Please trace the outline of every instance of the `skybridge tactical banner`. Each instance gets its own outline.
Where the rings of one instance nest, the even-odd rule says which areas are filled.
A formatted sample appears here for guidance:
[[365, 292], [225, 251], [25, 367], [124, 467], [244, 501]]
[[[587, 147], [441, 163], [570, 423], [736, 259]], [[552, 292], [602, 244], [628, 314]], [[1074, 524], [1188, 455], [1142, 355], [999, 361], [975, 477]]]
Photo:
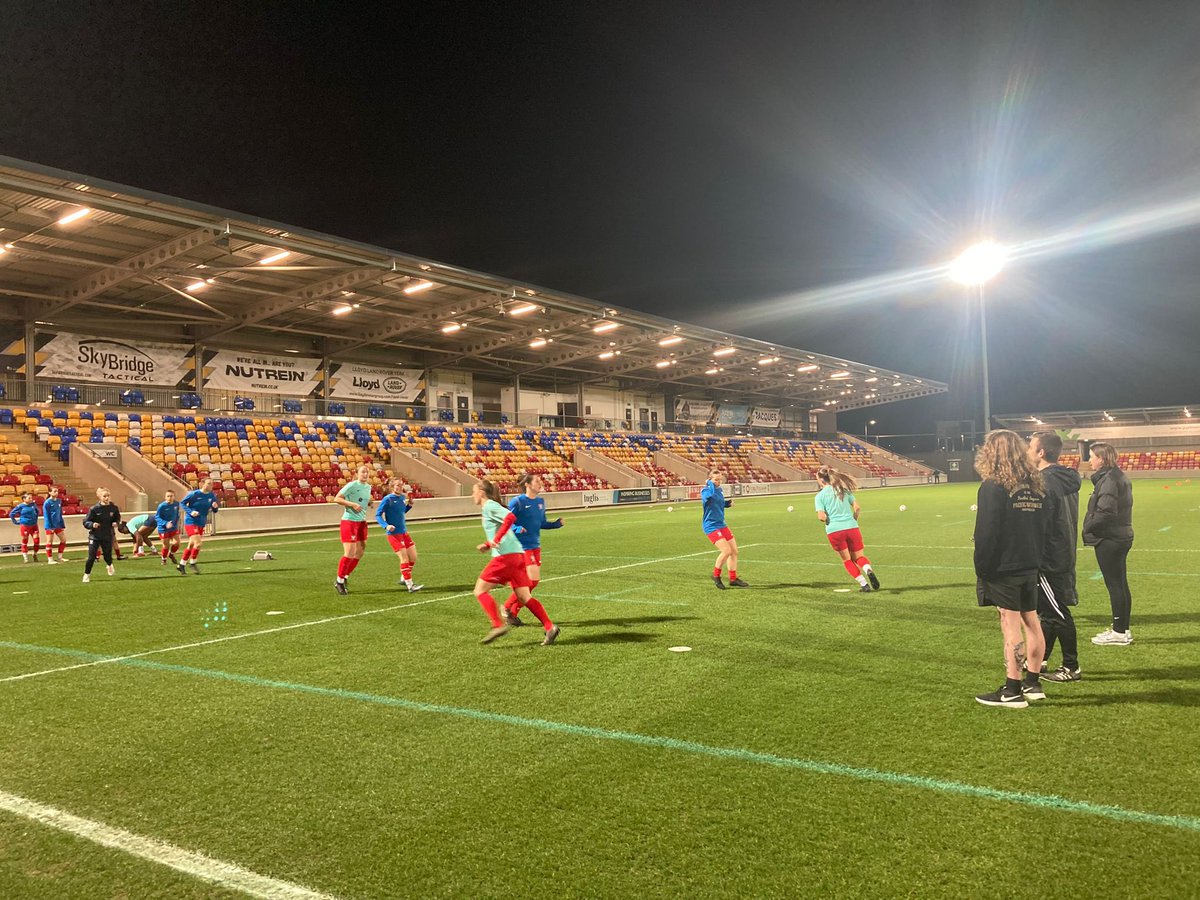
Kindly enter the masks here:
[[405, 403], [417, 401], [422, 397], [425, 389], [424, 371], [417, 369], [402, 369], [375, 367], [349, 363], [343, 363], [332, 366], [330, 378], [330, 396], [334, 398], [390, 403]]
[[35, 358], [37, 379], [97, 382], [120, 385], [150, 385], [174, 387], [191, 381], [193, 370], [193, 347], [186, 345], [152, 342], [135, 338], [123, 339], [107, 338], [66, 333], [53, 334], [39, 333], [36, 337]]
[[263, 393], [301, 397], [308, 396], [320, 390], [322, 381], [321, 359], [282, 354], [250, 351], [219, 350], [205, 352], [204, 387], [247, 393]]

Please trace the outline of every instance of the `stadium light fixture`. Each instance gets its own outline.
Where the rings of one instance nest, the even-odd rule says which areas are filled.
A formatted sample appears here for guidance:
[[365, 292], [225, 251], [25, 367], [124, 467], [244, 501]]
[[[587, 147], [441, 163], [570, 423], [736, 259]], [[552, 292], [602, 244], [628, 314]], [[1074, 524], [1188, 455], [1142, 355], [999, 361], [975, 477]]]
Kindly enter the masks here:
[[548, 344], [548, 340], [544, 338], [537, 338], [530, 342], [529, 347], [532, 349], [539, 349], [543, 348]]
[[615, 356], [615, 352], [610, 350], [599, 354], [598, 358], [602, 360], [606, 360], [611, 359]]
[[339, 316], [347, 314], [353, 310], [353, 306], [348, 304], [337, 308], [332, 311], [332, 315]]
[[815, 371], [819, 369], [819, 366], [815, 364], [807, 364], [797, 368], [797, 372], [803, 373]]
[[286, 251], [277, 252], [258, 261], [258, 265], [270, 265], [282, 260], [290, 255], [290, 251]]
[[514, 316], [521, 316], [536, 311], [539, 307], [534, 304], [526, 304], [522, 306], [515, 308], [509, 311], [509, 315]]
[[1189, 418], [1191, 418], [1192, 414], [1189, 409], [1185, 407], [1183, 410], [1184, 415]]
[[723, 348], [713, 351], [713, 356], [720, 357], [728, 356], [736, 352], [736, 348], [732, 347], [723, 347]]
[[1007, 251], [995, 241], [982, 241], [964, 250], [949, 267], [949, 274], [951, 278], [961, 284], [972, 286], [982, 285], [997, 275], [1002, 268], [1007, 257]]
[[186, 286], [185, 290], [189, 292], [194, 293], [205, 289], [213, 283], [213, 279], [205, 279], [203, 280], [198, 280]]
[[59, 218], [56, 224], [60, 226], [68, 225], [85, 217], [91, 213], [91, 209], [86, 207], [82, 207]]
[[610, 332], [620, 327], [619, 323], [609, 321], [605, 321], [595, 325], [592, 329], [594, 333], [599, 334]]
[[431, 289], [436, 285], [432, 282], [428, 281], [423, 281], [407, 287], [403, 289], [403, 293], [410, 295]]
[[673, 336], [666, 337], [657, 342], [660, 347], [664, 347], [676, 345], [680, 343], [684, 340], [683, 337], [676, 335], [671, 335]]
[[449, 323], [444, 325], [441, 330], [443, 334], [451, 334], [460, 331], [463, 326], [458, 323]]
[[780, 357], [776, 356], [774, 357], [765, 357], [759, 360], [758, 363], [761, 367], [762, 366], [770, 365], [778, 361], [779, 361]]
[[849, 378], [852, 374], [848, 371], [843, 370], [843, 371], [833, 373], [828, 376], [832, 379], [842, 379]]

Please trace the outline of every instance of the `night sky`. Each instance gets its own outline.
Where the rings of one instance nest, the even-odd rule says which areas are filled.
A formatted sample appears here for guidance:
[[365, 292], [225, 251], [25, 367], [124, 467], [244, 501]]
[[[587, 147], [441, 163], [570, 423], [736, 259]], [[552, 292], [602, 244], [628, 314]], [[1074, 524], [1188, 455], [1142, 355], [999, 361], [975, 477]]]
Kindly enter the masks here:
[[[993, 411], [1002, 412], [1200, 403], [1200, 107], [1200, 4], [1193, 2], [985, 2], [393, 4], [386, 12], [353, 4], [6, 3], [0, 45], [0, 153], [347, 237], [632, 308], [955, 383], [949, 398], [900, 404], [841, 418], [846, 428], [876, 417], [879, 431], [931, 430], [933, 418], [970, 417], [977, 401], [978, 324], [963, 287], [940, 282], [882, 295], [830, 299], [819, 290], [848, 281], [946, 262], [979, 236], [1013, 243], [1075, 229], [1065, 252], [1014, 261], [987, 289]], [[1094, 236], [1117, 216], [1191, 198], [1198, 210], [1164, 231], [1150, 215], [1130, 241], [1097, 241]]]

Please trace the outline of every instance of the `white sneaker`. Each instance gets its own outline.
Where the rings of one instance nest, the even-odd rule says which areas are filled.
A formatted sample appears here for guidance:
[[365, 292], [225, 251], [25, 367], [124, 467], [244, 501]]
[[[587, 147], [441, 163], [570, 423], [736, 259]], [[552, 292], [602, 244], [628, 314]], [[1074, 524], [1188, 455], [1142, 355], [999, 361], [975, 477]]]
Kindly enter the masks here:
[[114, 575], [114, 567], [111, 565], [106, 566], [106, 573], [110, 576]]
[[64, 563], [70, 561], [67, 559], [63, 555], [59, 554], [56, 561], [59, 563]]
[[29, 556], [27, 552], [23, 552], [22, 555], [24, 564], [29, 562]]
[[419, 591], [423, 589], [424, 585], [422, 584], [409, 583], [407, 586], [408, 592], [414, 592]]
[[1128, 645], [1132, 643], [1132, 631], [1116, 632], [1110, 628], [1098, 634], [1092, 638], [1092, 643], [1098, 645]]
[[51, 558], [47, 558], [47, 564], [50, 565], [56, 565], [57, 563], [55, 559]]
[[82, 583], [86, 583], [85, 584], [90, 582], [90, 575], [85, 573], [82, 577]]

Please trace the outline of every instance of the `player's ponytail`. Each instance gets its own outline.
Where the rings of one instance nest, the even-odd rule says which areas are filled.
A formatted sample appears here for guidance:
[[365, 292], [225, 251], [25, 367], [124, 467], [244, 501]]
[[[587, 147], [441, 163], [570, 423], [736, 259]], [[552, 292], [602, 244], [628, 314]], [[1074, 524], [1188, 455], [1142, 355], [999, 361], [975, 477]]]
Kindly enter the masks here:
[[847, 493], [853, 493], [857, 491], [858, 487], [856, 479], [849, 474], [823, 465], [817, 472], [818, 479], [824, 484], [831, 485], [841, 500]]
[[485, 496], [489, 499], [499, 503], [503, 504], [502, 495], [498, 486], [492, 481], [485, 479], [481, 479], [480, 484]]

